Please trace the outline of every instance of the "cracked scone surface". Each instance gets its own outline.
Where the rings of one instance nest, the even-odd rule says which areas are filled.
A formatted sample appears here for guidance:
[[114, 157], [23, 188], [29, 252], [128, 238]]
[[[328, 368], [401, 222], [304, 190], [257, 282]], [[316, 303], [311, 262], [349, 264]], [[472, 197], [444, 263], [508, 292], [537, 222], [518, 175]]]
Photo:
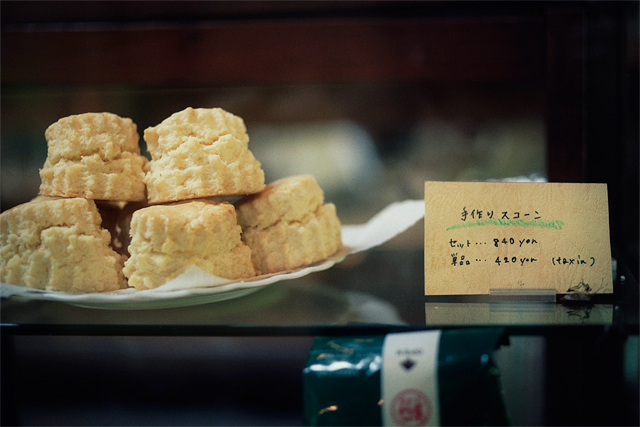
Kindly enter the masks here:
[[129, 281], [129, 285], [139, 290], [156, 288], [178, 276], [194, 264], [209, 274], [228, 279], [250, 278], [256, 275], [251, 261], [251, 250], [241, 241], [241, 227], [238, 225], [234, 206], [226, 202], [214, 202], [206, 200], [193, 200], [164, 205], [157, 205], [139, 209], [133, 213], [130, 226], [131, 242], [129, 246], [130, 257], [125, 264], [124, 272]]
[[244, 198], [236, 203], [239, 223], [243, 229], [242, 239], [251, 248], [254, 267], [262, 274], [266, 274], [289, 270], [323, 260], [336, 252], [342, 247], [341, 234], [341, 225], [334, 205], [330, 203], [324, 204], [324, 193], [312, 175], [299, 175], [281, 179], [269, 184], [261, 193]]
[[256, 193], [264, 189], [264, 174], [259, 161], [255, 159], [248, 147], [249, 139], [244, 122], [241, 118], [218, 108], [188, 108], [170, 116], [155, 127], [147, 128], [144, 132], [144, 138], [152, 158], [147, 166], [145, 179], [149, 203], [160, 203], [205, 197], [246, 195]]
[[145, 199], [144, 169], [147, 162], [146, 158], [140, 154], [139, 139], [136, 125], [128, 118], [123, 118], [111, 113], [87, 113], [65, 117], [48, 127], [45, 133], [48, 147], [47, 158], [40, 172], [41, 183], [40, 194], [47, 196], [78, 197], [102, 200], [139, 201]]
[[0, 281], [13, 284], [51, 291], [86, 292], [101, 292], [117, 290], [127, 286], [122, 270], [124, 258], [109, 247], [111, 237], [109, 232], [101, 227], [101, 218], [94, 201], [82, 198], [56, 198], [38, 197], [32, 201], [15, 207], [0, 214], [0, 252], [1, 256], [0, 269]]

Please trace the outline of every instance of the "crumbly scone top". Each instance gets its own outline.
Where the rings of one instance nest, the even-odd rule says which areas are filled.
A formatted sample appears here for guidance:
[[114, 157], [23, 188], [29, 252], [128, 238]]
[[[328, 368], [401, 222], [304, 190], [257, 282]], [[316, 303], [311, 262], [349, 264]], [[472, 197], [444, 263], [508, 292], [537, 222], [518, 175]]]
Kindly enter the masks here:
[[65, 117], [50, 125], [45, 132], [45, 136], [48, 146], [48, 154], [47, 161], [51, 164], [57, 163], [60, 159], [73, 160], [79, 160], [83, 157], [97, 154], [105, 161], [110, 161], [119, 158], [122, 152], [130, 152], [140, 155], [139, 138], [136, 125], [130, 118], [122, 118], [113, 113], [103, 112], [101, 113], [87, 113]]
[[189, 107], [184, 110], [174, 113], [156, 126], [147, 128], [144, 132], [144, 138], [147, 144], [147, 148], [153, 159], [159, 158], [174, 150], [187, 141], [193, 141], [204, 146], [211, 145], [224, 135], [232, 135], [243, 143], [246, 148], [249, 139], [243, 119], [220, 108], [193, 108]]
[[44, 229], [52, 227], [76, 227], [80, 233], [93, 234], [100, 232], [102, 219], [93, 200], [82, 198], [60, 198], [40, 196], [27, 203], [17, 206], [5, 212], [1, 216], [3, 220], [2, 235], [4, 236], [20, 230], [13, 228], [17, 226], [23, 227], [27, 223], [37, 224], [38, 229]]
[[280, 179], [268, 184], [262, 192], [243, 198], [235, 204], [239, 224], [243, 227], [249, 227], [266, 228], [281, 220], [286, 221], [299, 221], [307, 214], [316, 211], [324, 202], [324, 193], [312, 175], [297, 175]]
[[167, 251], [170, 247], [177, 250], [187, 251], [200, 243], [198, 239], [206, 239], [209, 234], [217, 234], [221, 240], [230, 235], [240, 237], [240, 228], [237, 223], [234, 206], [227, 202], [218, 202], [201, 199], [146, 207], [138, 210], [133, 213], [131, 224], [132, 235], [137, 235], [149, 243], [151, 248], [159, 252]]

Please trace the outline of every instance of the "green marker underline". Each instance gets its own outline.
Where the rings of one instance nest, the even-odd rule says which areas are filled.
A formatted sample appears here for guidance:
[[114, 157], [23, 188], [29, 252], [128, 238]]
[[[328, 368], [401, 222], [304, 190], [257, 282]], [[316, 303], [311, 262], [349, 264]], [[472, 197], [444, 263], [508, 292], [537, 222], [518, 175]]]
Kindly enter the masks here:
[[560, 230], [564, 224], [564, 222], [560, 220], [532, 219], [533, 220], [515, 219], [508, 219], [510, 220], [500, 219], [488, 218], [483, 220], [478, 220], [456, 224], [446, 228], [446, 231], [481, 226], [488, 226], [492, 225], [496, 226], [515, 227], [529, 227]]

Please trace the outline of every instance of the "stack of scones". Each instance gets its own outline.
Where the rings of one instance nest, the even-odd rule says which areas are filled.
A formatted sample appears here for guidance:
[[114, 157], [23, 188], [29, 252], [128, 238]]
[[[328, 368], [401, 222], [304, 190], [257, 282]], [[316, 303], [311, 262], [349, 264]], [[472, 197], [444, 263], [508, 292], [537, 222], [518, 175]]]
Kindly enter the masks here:
[[342, 248], [340, 225], [334, 204], [324, 203], [323, 191], [311, 175], [291, 176], [266, 185], [263, 169], [248, 148], [249, 139], [243, 119], [221, 109], [188, 108], [170, 116], [159, 124], [144, 131], [144, 138], [152, 160], [140, 155], [138, 128], [132, 120], [109, 113], [88, 113], [61, 118], [44, 132], [48, 146], [47, 158], [41, 172], [40, 196], [0, 214], [0, 282], [53, 291], [80, 292], [105, 292], [131, 287], [140, 290], [156, 288], [173, 279], [194, 265], [212, 275], [231, 280], [248, 279], [258, 275], [282, 272], [325, 259]]

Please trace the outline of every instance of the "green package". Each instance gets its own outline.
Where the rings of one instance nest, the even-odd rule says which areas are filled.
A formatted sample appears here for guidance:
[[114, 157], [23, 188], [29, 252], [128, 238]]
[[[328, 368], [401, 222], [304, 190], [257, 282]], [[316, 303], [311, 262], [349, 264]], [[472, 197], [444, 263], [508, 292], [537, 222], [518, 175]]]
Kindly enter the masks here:
[[[382, 354], [385, 335], [351, 337], [319, 337], [314, 340], [303, 374], [304, 388], [304, 424], [310, 426], [330, 425], [337, 426], [379, 426], [383, 424], [381, 405], [381, 372], [383, 364]], [[437, 369], [440, 425], [508, 425], [500, 382], [500, 374], [491, 357], [492, 352], [500, 346], [505, 332], [500, 328], [488, 328], [468, 329], [441, 330], [437, 359]]]

